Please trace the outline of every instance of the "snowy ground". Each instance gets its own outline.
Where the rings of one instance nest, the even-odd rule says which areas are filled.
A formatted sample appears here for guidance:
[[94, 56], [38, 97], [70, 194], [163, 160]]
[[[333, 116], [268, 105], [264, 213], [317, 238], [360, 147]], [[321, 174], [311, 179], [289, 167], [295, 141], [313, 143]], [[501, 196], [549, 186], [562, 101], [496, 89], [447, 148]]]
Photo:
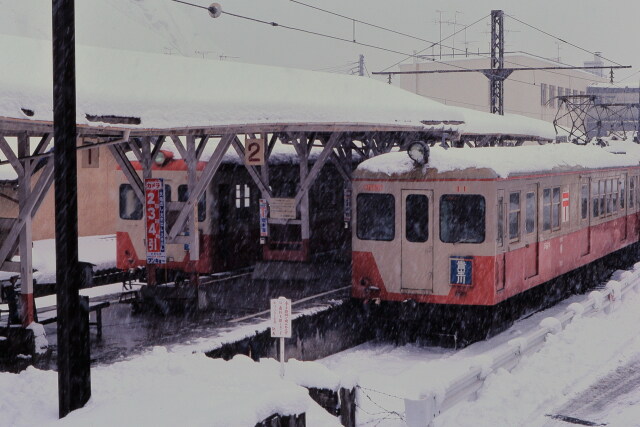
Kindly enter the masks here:
[[[475, 365], [482, 364], [501, 345], [536, 328], [541, 319], [560, 313], [572, 302], [583, 300], [586, 296], [577, 296], [551, 309], [520, 321], [507, 331], [491, 339], [459, 350], [410, 345], [399, 347], [370, 343], [330, 357], [319, 362], [289, 362], [285, 380], [278, 378], [278, 364], [270, 359], [255, 363], [241, 356], [228, 363], [207, 358], [200, 352], [224, 337], [204, 339], [166, 348], [158, 347], [132, 359], [92, 368], [93, 397], [88, 406], [57, 422], [56, 373], [31, 368], [20, 374], [0, 374], [0, 401], [1, 425], [19, 426], [34, 425], [175, 425], [179, 423], [191, 425], [251, 425], [274, 412], [307, 411], [307, 426], [339, 425], [338, 421], [313, 403], [300, 386], [322, 386], [333, 388], [358, 384], [358, 425], [404, 426], [404, 398], [417, 398], [426, 391], [444, 387], [451, 379]], [[606, 396], [593, 385], [609, 378], [626, 377], [624, 369], [632, 371], [640, 356], [640, 337], [634, 332], [640, 322], [640, 296], [631, 292], [615, 312], [577, 319], [558, 335], [551, 335], [540, 352], [523, 358], [518, 366], [510, 372], [502, 370], [490, 375], [476, 400], [455, 406], [435, 419], [435, 426], [525, 426], [562, 425], [561, 421], [551, 419], [548, 415], [561, 414], [615, 426], [640, 425], [636, 403], [640, 400], [639, 382], [629, 381], [615, 393]], [[227, 338], [254, 330], [257, 324], [226, 330]], [[580, 402], [600, 398], [600, 403], [587, 408]]]

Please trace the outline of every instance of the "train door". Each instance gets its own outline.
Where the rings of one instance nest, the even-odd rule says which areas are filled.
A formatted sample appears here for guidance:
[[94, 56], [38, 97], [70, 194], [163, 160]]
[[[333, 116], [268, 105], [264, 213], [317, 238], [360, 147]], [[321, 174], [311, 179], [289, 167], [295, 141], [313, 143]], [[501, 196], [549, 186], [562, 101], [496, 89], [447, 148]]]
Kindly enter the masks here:
[[527, 279], [538, 275], [539, 267], [539, 253], [538, 214], [538, 184], [526, 187], [525, 196], [524, 228], [523, 241], [525, 248], [524, 277]]
[[[590, 199], [589, 194], [591, 184], [590, 182], [590, 178], [582, 178], [580, 182], [580, 211], [579, 222], [580, 226], [579, 239], [579, 243], [581, 250], [581, 256], [585, 256], [590, 254], [591, 244], [591, 216], [589, 213], [589, 203]], [[593, 194], [597, 194], [597, 192]]]
[[401, 239], [401, 291], [426, 292], [433, 291], [433, 244], [434, 240], [433, 229], [433, 192], [429, 190], [402, 190], [401, 205], [402, 218]]
[[505, 241], [505, 211], [506, 207], [504, 201], [504, 190], [498, 190], [497, 203], [496, 210], [497, 214], [496, 235], [496, 279], [496, 290], [499, 291], [503, 290], [505, 286], [505, 252], [506, 248]]

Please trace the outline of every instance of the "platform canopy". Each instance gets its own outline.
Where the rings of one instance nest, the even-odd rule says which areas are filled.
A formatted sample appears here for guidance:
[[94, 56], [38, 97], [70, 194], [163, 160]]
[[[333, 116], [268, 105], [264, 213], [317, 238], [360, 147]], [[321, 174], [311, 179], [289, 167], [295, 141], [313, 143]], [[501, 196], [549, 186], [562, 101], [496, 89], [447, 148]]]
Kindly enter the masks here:
[[[238, 128], [245, 132], [269, 132], [300, 127], [308, 131], [342, 128], [375, 131], [444, 131], [456, 134], [499, 134], [529, 136], [533, 139], [553, 139], [555, 135], [552, 124], [522, 117], [508, 118], [446, 105], [369, 78], [249, 64], [78, 46], [76, 53], [77, 85], [77, 123], [83, 127], [127, 129], [149, 135], [149, 130], [194, 129], [223, 132]], [[51, 45], [48, 41], [1, 35], [0, 40], [0, 62], [3, 70], [0, 82], [0, 130], [14, 128], [17, 122], [24, 127], [50, 124], [52, 120], [52, 82]]]

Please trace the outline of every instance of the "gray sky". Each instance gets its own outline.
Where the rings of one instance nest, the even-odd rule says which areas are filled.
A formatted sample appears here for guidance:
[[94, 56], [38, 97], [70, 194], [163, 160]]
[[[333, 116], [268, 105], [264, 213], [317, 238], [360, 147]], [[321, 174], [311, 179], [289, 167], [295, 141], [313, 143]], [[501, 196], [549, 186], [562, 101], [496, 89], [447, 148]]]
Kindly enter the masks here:
[[[403, 59], [401, 55], [244, 20], [227, 15], [212, 20], [206, 11], [166, 0], [76, 0], [77, 38], [80, 43], [113, 48], [208, 57], [214, 59], [226, 54], [227, 60], [312, 69], [346, 69], [363, 53], [368, 71], [380, 71]], [[458, 0], [403, 0], [393, 1], [371, 0], [300, 0], [306, 3], [431, 41], [440, 39], [439, 10], [444, 21], [458, 21], [458, 29], [490, 14], [491, 9], [503, 9], [506, 13], [590, 51], [603, 51], [603, 56], [625, 65], [632, 65], [634, 70], [621, 70], [616, 73], [616, 80], [631, 76], [627, 81], [635, 85], [640, 77], [640, 56], [634, 48], [640, 3], [631, 1], [555, 0], [522, 1]], [[218, 0], [225, 11], [352, 40], [354, 22], [299, 5], [289, 0]], [[0, 33], [23, 35], [46, 38], [51, 32], [50, 0], [0, 0]], [[559, 57], [564, 63], [581, 66], [583, 61], [592, 59], [591, 55], [538, 32], [507, 17], [505, 22], [507, 51], [524, 51], [550, 58]], [[356, 23], [356, 41], [408, 53], [426, 48], [429, 43], [393, 34]], [[488, 52], [490, 23], [487, 17], [465, 31], [468, 50]], [[455, 48], [465, 49], [465, 32], [455, 36]], [[454, 25], [444, 23], [441, 28], [444, 37], [454, 32]], [[207, 7], [210, 1], [188, 0]], [[444, 44], [454, 46], [451, 37]]]

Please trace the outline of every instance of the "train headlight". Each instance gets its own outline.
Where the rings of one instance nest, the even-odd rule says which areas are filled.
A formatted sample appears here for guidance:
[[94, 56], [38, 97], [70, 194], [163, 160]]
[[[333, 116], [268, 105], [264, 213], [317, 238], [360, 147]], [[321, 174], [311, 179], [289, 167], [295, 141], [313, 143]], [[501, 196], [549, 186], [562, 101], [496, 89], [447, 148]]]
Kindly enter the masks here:
[[156, 165], [160, 166], [164, 165], [164, 164], [166, 160], [166, 155], [161, 151], [159, 151], [156, 155], [154, 161], [156, 164]]
[[418, 165], [424, 165], [428, 163], [430, 150], [429, 145], [422, 141], [416, 141], [411, 143], [408, 147], [407, 152], [410, 158]]

